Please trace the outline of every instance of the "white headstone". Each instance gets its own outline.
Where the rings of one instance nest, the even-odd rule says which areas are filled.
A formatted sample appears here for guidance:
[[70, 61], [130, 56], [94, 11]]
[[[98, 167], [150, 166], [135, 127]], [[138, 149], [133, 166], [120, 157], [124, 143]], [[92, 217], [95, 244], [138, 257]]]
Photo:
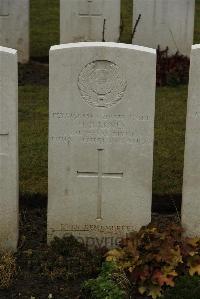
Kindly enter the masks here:
[[200, 97], [199, 99], [200, 91], [200, 45], [194, 45], [191, 52], [190, 73], [189, 92], [188, 99], [187, 122], [186, 129], [185, 152], [184, 170], [183, 191], [182, 214], [182, 222], [187, 234], [193, 236], [200, 235], [200, 134]]
[[151, 218], [152, 175], [153, 157], [154, 119], [156, 68], [156, 54], [154, 50], [130, 45], [111, 43], [77, 43], [52, 47], [50, 51], [50, 80], [49, 163], [48, 222], [48, 239], [50, 240], [56, 235], [61, 237], [66, 234], [72, 234], [89, 246], [103, 246], [112, 247], [128, 232], [139, 229], [143, 225], [148, 224]]
[[18, 50], [18, 58], [20, 63], [26, 63], [29, 59], [29, 0], [0, 0], [0, 45], [6, 47], [13, 48]]
[[118, 42], [120, 35], [120, 0], [60, 0], [60, 43], [82, 42], [85, 41], [102, 41], [104, 34], [105, 41], [112, 42]]
[[169, 46], [169, 54], [174, 54], [178, 51], [182, 54], [189, 56], [190, 54], [191, 46], [193, 42], [194, 23], [195, 5], [195, 0], [133, 0], [133, 11], [134, 9], [133, 18], [133, 26], [141, 13], [141, 18], [137, 27], [135, 35], [133, 40], [133, 44], [141, 45], [149, 47], [157, 48], [159, 44], [162, 50]]
[[17, 118], [18, 112], [17, 77], [17, 54], [16, 50], [0, 47], [0, 248], [4, 247], [9, 249], [16, 250], [18, 238], [18, 116]]

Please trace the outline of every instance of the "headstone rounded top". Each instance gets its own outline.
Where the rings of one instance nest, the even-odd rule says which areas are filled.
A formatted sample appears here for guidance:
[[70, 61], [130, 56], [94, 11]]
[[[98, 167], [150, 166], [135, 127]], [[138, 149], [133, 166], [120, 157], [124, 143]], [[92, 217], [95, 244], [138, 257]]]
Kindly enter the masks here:
[[11, 54], [15, 54], [16, 55], [17, 54], [17, 50], [11, 48], [5, 47], [0, 46], [0, 52], [6, 52]]
[[149, 48], [147, 47], [129, 44], [120, 43], [108, 42], [80, 42], [76, 43], [71, 43], [65, 44], [55, 45], [50, 48], [50, 52], [53, 51], [74, 48], [94, 47], [111, 48], [116, 48], [129, 49], [144, 52], [151, 53], [156, 55], [156, 49]]
[[192, 45], [192, 50], [195, 50], [200, 49], [200, 44], [196, 44]]

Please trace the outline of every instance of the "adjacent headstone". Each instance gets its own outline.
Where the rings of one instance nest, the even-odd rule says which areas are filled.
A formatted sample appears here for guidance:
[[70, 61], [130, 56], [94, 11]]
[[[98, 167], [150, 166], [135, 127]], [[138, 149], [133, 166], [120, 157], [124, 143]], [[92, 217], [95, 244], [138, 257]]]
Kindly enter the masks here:
[[85, 41], [99, 41], [118, 42], [120, 35], [120, 0], [60, 0], [60, 43], [82, 42]]
[[29, 59], [29, 0], [0, 0], [0, 45], [6, 47], [13, 48], [18, 50], [18, 58], [20, 63], [26, 63]]
[[48, 220], [48, 238], [49, 242], [55, 235], [61, 237], [66, 234], [72, 234], [89, 247], [100, 246], [112, 247], [116, 245], [121, 237], [134, 230], [138, 230], [141, 226], [149, 223], [151, 218], [152, 175], [153, 159], [154, 120], [156, 68], [156, 55], [155, 50], [137, 46], [113, 43], [77, 43], [52, 47], [50, 51], [50, 78], [49, 163]]
[[4, 247], [16, 251], [18, 238], [18, 116], [17, 118], [18, 112], [17, 77], [17, 54], [16, 50], [0, 47], [0, 248]]
[[194, 45], [192, 48], [191, 57], [189, 91], [188, 99], [187, 122], [186, 130], [185, 151], [184, 171], [183, 190], [182, 215], [182, 222], [187, 234], [193, 236], [200, 235], [200, 134], [200, 103], [199, 99], [200, 91], [200, 45]]
[[162, 50], [169, 46], [169, 54], [174, 54], [178, 51], [182, 54], [189, 56], [191, 50], [191, 46], [193, 42], [194, 23], [195, 5], [195, 0], [133, 0], [133, 11], [134, 9], [133, 18], [133, 27], [140, 14], [141, 16], [133, 40], [133, 44], [141, 45], [156, 48], [160, 46]]

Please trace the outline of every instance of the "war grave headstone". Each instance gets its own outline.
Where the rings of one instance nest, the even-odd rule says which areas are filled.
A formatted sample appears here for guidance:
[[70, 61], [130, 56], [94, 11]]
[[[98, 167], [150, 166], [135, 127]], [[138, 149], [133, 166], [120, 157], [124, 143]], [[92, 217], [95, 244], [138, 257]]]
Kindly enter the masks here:
[[122, 236], [149, 223], [151, 218], [152, 175], [153, 159], [154, 121], [156, 68], [156, 55], [155, 50], [137, 46], [114, 43], [100, 43], [78, 43], [51, 47], [50, 53], [50, 93], [49, 116], [49, 161], [48, 186], [48, 241], [56, 236], [73, 235], [90, 247], [99, 246], [111, 247], [116, 245]]
[[16, 50], [0, 47], [0, 248], [7, 248], [16, 251], [18, 238], [18, 115], [18, 102], [17, 79], [17, 54]]
[[199, 136], [200, 128], [200, 105], [199, 101], [200, 87], [199, 81], [200, 69], [200, 45], [194, 45], [191, 52], [190, 73], [189, 92], [188, 97], [187, 118], [185, 148], [184, 174], [183, 185], [182, 219], [183, 226], [186, 230], [186, 233], [191, 236], [200, 235], [200, 161], [199, 157], [200, 149], [200, 140]]
[[120, 35], [120, 0], [60, 0], [60, 43], [82, 42], [85, 41], [97, 41], [118, 42]]
[[141, 15], [133, 40], [133, 44], [145, 46], [153, 48], [160, 46], [161, 50], [169, 48], [169, 55], [174, 54], [178, 51], [182, 54], [189, 56], [190, 54], [191, 48], [193, 41], [194, 27], [195, 5], [195, 0], [133, 0], [133, 24], [135, 24], [140, 14]]
[[20, 63], [26, 63], [29, 59], [29, 0], [0, 0], [0, 45], [6, 47], [13, 48], [18, 50], [18, 58]]

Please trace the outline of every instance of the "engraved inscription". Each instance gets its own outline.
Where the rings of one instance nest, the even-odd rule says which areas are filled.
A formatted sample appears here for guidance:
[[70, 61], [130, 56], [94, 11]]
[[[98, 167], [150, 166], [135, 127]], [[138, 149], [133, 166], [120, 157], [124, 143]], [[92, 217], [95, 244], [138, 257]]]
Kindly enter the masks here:
[[151, 116], [147, 114], [139, 113], [122, 114], [102, 113], [101, 117], [91, 112], [80, 113], [74, 112], [68, 112], [66, 113], [58, 111], [60, 112], [50, 112], [51, 117], [53, 118], [55, 122], [64, 122], [66, 127], [70, 128], [67, 134], [63, 134], [54, 135], [50, 136], [50, 140], [54, 143], [58, 143], [71, 144], [76, 140], [83, 144], [96, 144], [98, 148], [108, 144], [127, 144], [141, 146], [147, 144], [152, 144], [153, 140], [148, 137], [148, 130], [149, 124], [152, 120]]
[[[198, 111], [197, 110], [194, 114], [194, 119], [198, 119], [199, 121], [200, 117], [200, 112]], [[193, 118], [193, 115], [192, 116]]]
[[[56, 236], [68, 236], [72, 234], [75, 235], [76, 239], [80, 242], [84, 243], [87, 247], [93, 246], [102, 247], [104, 246], [108, 248], [111, 247], [118, 246], [121, 239], [124, 234], [128, 234], [135, 230], [135, 227], [130, 225], [112, 225], [90, 224], [82, 224], [84, 225], [77, 224], [73, 224], [65, 223], [58, 226], [60, 227], [55, 228], [51, 228], [49, 229], [48, 236], [52, 239]], [[88, 233], [94, 233], [95, 231], [95, 237], [93, 237], [86, 234]], [[81, 232], [81, 237], [80, 235]]]
[[86, 224], [82, 225], [78, 224], [74, 224], [64, 223], [63, 225], [62, 223], [58, 229], [52, 229], [53, 232], [57, 231], [70, 232], [72, 231], [77, 232], [92, 232], [109, 233], [120, 234], [126, 232], [130, 232], [134, 231], [135, 227], [130, 225], [110, 225], [92, 224]]
[[0, 0], [0, 17], [10, 16], [9, 15], [9, 0]]
[[91, 106], [101, 108], [108, 108], [116, 104], [121, 101], [124, 95], [127, 86], [127, 82], [122, 73], [119, 67], [115, 63], [105, 60], [98, 60], [90, 63], [85, 66], [79, 75], [78, 80], [78, 87], [80, 91], [82, 98], [86, 102]]
[[81, 1], [79, 11], [79, 16], [82, 17], [98, 17], [102, 16], [102, 3], [95, 2], [95, 4], [93, 0], [87, 0], [84, 2]]
[[114, 178], [116, 179], [121, 178], [123, 177], [123, 173], [104, 173], [102, 168], [103, 158], [103, 149], [98, 149], [98, 172], [92, 172], [86, 171], [88, 172], [83, 172], [77, 171], [77, 176], [80, 177], [84, 177], [86, 178], [91, 177], [98, 178], [98, 187], [97, 204], [97, 215], [96, 220], [102, 220], [102, 178]]
[[[112, 225], [90, 224], [82, 224], [84, 225], [77, 224], [73, 224], [65, 223], [60, 225], [56, 228], [50, 228], [48, 232], [48, 236], [52, 239], [56, 236], [68, 236], [72, 234], [76, 236], [76, 239], [80, 242], [84, 243], [88, 247], [102, 247], [104, 246], [108, 248], [111, 247], [118, 246], [121, 239], [124, 234], [128, 234], [135, 230], [135, 227], [127, 225]], [[87, 235], [89, 233], [95, 233], [95, 237]]]

